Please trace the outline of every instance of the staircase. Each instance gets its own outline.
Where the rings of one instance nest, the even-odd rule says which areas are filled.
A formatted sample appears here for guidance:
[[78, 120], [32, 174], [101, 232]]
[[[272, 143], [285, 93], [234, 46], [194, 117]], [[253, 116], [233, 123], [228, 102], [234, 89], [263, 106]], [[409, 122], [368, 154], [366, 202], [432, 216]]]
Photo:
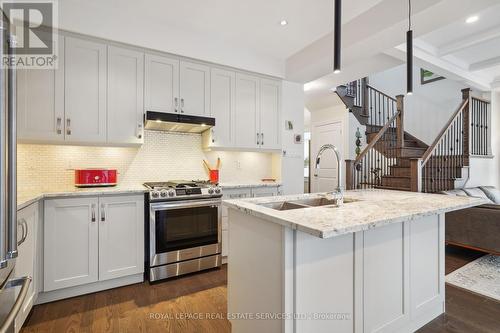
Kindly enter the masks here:
[[[368, 79], [365, 78], [337, 87], [336, 92], [349, 110], [366, 129], [365, 133], [367, 145], [355, 160], [346, 160], [346, 177], [347, 189], [356, 189], [373, 188], [410, 191], [436, 192], [454, 189], [457, 181], [463, 177], [463, 168], [469, 166], [469, 146], [476, 147], [481, 151], [485, 151], [484, 144], [488, 128], [484, 122], [488, 117], [475, 115], [478, 110], [484, 110], [489, 102], [471, 98], [468, 89], [463, 90], [463, 101], [431, 146], [430, 146], [404, 130], [404, 96], [391, 97], [368, 84]], [[474, 137], [479, 138], [483, 145], [475, 143]], [[478, 133], [471, 135], [470, 128]], [[478, 124], [478, 119], [483, 119], [483, 124]], [[476, 123], [469, 121], [472, 116]]]

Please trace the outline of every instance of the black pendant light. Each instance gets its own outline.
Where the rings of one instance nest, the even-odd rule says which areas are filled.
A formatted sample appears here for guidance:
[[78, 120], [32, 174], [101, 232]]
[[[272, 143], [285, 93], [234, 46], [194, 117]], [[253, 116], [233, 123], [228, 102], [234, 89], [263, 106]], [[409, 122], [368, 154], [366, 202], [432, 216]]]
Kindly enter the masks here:
[[409, 26], [406, 35], [406, 45], [407, 65], [407, 94], [410, 95], [413, 93], [413, 32], [411, 29], [411, 0], [409, 0], [409, 4], [408, 13], [409, 13], [408, 22]]
[[334, 0], [334, 73], [340, 73], [341, 69], [341, 23], [342, 25], [341, 18], [341, 0]]

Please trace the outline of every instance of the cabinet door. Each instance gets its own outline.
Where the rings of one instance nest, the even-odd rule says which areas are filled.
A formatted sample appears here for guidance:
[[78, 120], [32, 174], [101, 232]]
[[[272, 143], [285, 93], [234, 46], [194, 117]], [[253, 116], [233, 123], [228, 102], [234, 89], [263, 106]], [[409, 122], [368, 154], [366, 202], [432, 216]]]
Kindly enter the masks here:
[[101, 197], [99, 200], [100, 205], [99, 210], [99, 281], [106, 280], [144, 272], [144, 196], [118, 196], [116, 197]]
[[261, 79], [260, 86], [260, 117], [259, 121], [261, 137], [260, 138], [261, 147], [267, 149], [277, 149], [281, 148], [280, 144], [281, 140], [279, 121], [280, 117], [281, 91], [280, 82], [266, 79]]
[[170, 113], [174, 113], [179, 111], [179, 61], [180, 60], [161, 56], [146, 54], [145, 59], [145, 105], [146, 111], [152, 111]]
[[27, 141], [64, 141], [64, 135], [64, 38], [59, 38], [59, 53], [58, 68], [54, 70], [36, 69], [27, 69], [17, 70], [17, 121], [18, 139], [20, 142]]
[[36, 299], [36, 285], [38, 278], [35, 274], [36, 270], [36, 248], [37, 246], [36, 239], [38, 223], [38, 203], [35, 203], [18, 212], [18, 241], [24, 240], [18, 247], [18, 255], [15, 268], [15, 276], [19, 278], [21, 277], [28, 276], [32, 277], [32, 281], [28, 289], [28, 293], [15, 321], [15, 331], [18, 332], [26, 319]]
[[258, 132], [257, 119], [260, 105], [260, 83], [258, 78], [244, 74], [236, 73], [236, 80], [235, 115], [235, 124], [234, 128], [235, 138], [235, 145], [240, 148], [258, 148], [260, 145], [260, 140], [257, 136]]
[[108, 53], [107, 120], [107, 133], [108, 143], [121, 144], [139, 144], [143, 143], [143, 96], [144, 66], [143, 61], [144, 57], [143, 53], [131, 50], [109, 46]]
[[97, 197], [86, 198], [57, 199], [45, 201], [44, 224], [44, 292], [98, 281], [98, 226], [97, 219], [98, 201]]
[[207, 116], [211, 113], [209, 109], [210, 103], [210, 70], [209, 66], [184, 61], [180, 61], [180, 112], [185, 114], [192, 115]]
[[80, 39], [65, 37], [65, 113], [66, 117], [65, 122], [65, 127], [66, 141], [73, 142], [106, 142], [106, 46], [102, 44]]
[[211, 145], [216, 146], [230, 146], [234, 143], [233, 130], [234, 111], [235, 99], [235, 72], [212, 68], [211, 73], [211, 114], [216, 120], [216, 126], [211, 129]]
[[269, 186], [270, 187], [260, 187], [252, 188], [252, 197], [265, 197], [276, 196], [278, 195], [278, 191], [277, 187], [273, 187]]

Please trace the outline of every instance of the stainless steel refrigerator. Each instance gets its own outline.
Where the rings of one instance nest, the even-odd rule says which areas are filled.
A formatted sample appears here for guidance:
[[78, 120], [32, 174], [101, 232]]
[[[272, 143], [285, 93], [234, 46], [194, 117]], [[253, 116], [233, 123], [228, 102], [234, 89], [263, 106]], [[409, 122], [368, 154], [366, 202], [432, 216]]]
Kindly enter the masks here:
[[[25, 299], [32, 277], [15, 277], [15, 263], [18, 252], [17, 222], [16, 177], [17, 142], [16, 137], [16, 84], [15, 69], [0, 66], [0, 333], [14, 332], [14, 321]], [[9, 48], [10, 43], [15, 42], [13, 34], [9, 30], [8, 21], [0, 9], [0, 53], [2, 57], [13, 50]]]

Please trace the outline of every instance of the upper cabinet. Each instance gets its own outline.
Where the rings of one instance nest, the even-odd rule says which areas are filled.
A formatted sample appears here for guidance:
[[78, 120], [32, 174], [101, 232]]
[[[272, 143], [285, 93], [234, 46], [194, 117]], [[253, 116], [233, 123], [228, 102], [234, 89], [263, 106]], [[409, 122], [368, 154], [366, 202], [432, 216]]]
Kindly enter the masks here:
[[167, 57], [154, 55], [146, 54], [145, 59], [145, 107], [146, 111], [152, 111], [170, 113], [178, 112], [179, 104], [179, 60]]
[[233, 131], [234, 127], [235, 88], [235, 72], [215, 68], [211, 68], [211, 93], [210, 97], [211, 103], [211, 117], [216, 118], [216, 125], [211, 130], [211, 137], [208, 144], [211, 147], [222, 147], [234, 145], [234, 135]]
[[89, 143], [102, 142], [106, 142], [106, 45], [91, 41], [69, 37], [65, 37], [65, 50], [64, 101], [66, 121], [65, 122], [65, 133], [67, 141]]
[[17, 132], [19, 141], [36, 141], [41, 140], [51, 142], [63, 142], [65, 137], [64, 120], [64, 38], [60, 38], [59, 47], [59, 68], [54, 70], [36, 69], [25, 69], [17, 70]]
[[108, 49], [108, 59], [107, 74], [108, 78], [107, 93], [107, 142], [115, 144], [139, 144], [143, 143], [143, 117], [144, 53], [132, 50], [109, 46]]
[[258, 77], [237, 73], [236, 78], [235, 116], [235, 133], [237, 133], [235, 140], [235, 146], [241, 148], [258, 148], [260, 145], [260, 138], [258, 120], [260, 108], [260, 80]]
[[184, 61], [180, 61], [180, 112], [190, 115], [209, 116], [210, 112], [210, 69], [208, 66]]
[[260, 144], [263, 149], [278, 149], [281, 147], [280, 122], [281, 96], [281, 84], [277, 81], [265, 79], [261, 79], [260, 84], [260, 111], [259, 115], [260, 135]]

